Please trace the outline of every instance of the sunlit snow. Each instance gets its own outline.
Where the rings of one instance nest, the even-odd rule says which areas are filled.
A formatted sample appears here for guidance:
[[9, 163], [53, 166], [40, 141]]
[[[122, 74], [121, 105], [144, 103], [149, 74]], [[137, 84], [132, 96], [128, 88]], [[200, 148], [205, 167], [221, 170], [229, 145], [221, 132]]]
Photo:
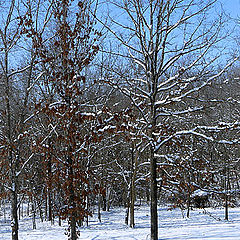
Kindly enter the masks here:
[[[200, 239], [217, 240], [222, 239], [235, 240], [240, 239], [240, 208], [230, 208], [230, 221], [224, 221], [224, 208], [212, 209], [195, 209], [190, 212], [190, 219], [185, 218], [185, 213], [178, 209], [168, 210], [168, 207], [160, 207], [158, 212], [159, 216], [159, 239], [164, 240], [169, 240], [180, 239], [184, 240], [189, 239], [193, 240]], [[90, 218], [89, 226], [85, 226], [81, 228], [81, 234], [80, 239], [85, 240], [150, 240], [150, 221], [149, 206], [144, 206], [140, 207], [136, 207], [135, 217], [136, 225], [134, 229], [131, 228], [125, 225], [125, 208], [114, 208], [107, 212], [102, 212], [102, 222], [98, 223], [97, 214]], [[67, 236], [64, 234], [67, 227], [66, 221], [61, 228], [60, 226], [59, 228], [57, 218], [54, 225], [48, 222], [42, 222], [37, 218], [37, 229], [32, 231], [32, 219], [27, 217], [20, 221], [19, 240], [67, 240]], [[11, 239], [11, 232], [10, 225], [11, 223], [9, 218], [5, 224], [2, 216], [1, 215], [0, 226], [0, 240], [7, 240]]]

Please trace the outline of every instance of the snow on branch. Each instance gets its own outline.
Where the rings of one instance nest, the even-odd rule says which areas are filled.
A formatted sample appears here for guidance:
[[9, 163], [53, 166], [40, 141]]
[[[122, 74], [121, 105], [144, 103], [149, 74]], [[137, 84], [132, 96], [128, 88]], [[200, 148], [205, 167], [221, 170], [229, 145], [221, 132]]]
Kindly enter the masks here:
[[190, 108], [180, 111], [168, 111], [165, 109], [163, 110], [161, 109], [162, 112], [158, 114], [157, 118], [163, 116], [174, 116], [187, 114], [203, 110], [205, 108], [203, 107], [193, 107], [195, 108]]
[[10, 77], [16, 74], [21, 73], [25, 71], [31, 67], [31, 65], [29, 65], [21, 69], [14, 71], [7, 76]]
[[30, 161], [34, 155], [34, 153], [32, 153], [29, 157], [24, 163], [21, 168], [16, 174], [16, 177], [18, 177], [22, 172], [25, 168], [26, 166]]
[[229, 129], [227, 130], [233, 129], [231, 130], [240, 129], [240, 126], [238, 122], [236, 123], [238, 124], [227, 124], [224, 126], [202, 126], [198, 126], [192, 129], [188, 130], [177, 131], [177, 132], [171, 135], [165, 139], [163, 140], [161, 140], [157, 141], [157, 144], [155, 148], [155, 153], [158, 152], [161, 147], [176, 137], [184, 135], [194, 135], [204, 139], [208, 141], [215, 142], [219, 144], [226, 144], [231, 145], [240, 144], [240, 140], [239, 138], [231, 140], [227, 140], [223, 139], [219, 140], [212, 138], [214, 137], [207, 136], [207, 135], [203, 133], [200, 133], [196, 130], [202, 130], [215, 131], [215, 132], [224, 130]]
[[43, 72], [45, 71], [41, 72], [33, 82], [31, 86], [27, 88], [27, 91], [30, 92], [30, 91], [35, 85], [45, 72]]

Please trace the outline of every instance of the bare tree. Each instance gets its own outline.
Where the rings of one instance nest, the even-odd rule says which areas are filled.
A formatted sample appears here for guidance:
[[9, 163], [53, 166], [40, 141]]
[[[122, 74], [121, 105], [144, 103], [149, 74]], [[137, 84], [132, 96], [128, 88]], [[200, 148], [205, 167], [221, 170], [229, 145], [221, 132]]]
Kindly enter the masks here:
[[[16, 50], [16, 45], [19, 41], [21, 36], [20, 34], [21, 26], [16, 18], [16, 4], [14, 0], [4, 6], [9, 9], [0, 31], [1, 41], [3, 52], [0, 60], [2, 76], [4, 84], [4, 111], [3, 120], [5, 124], [4, 137], [2, 144], [7, 150], [3, 155], [7, 158], [6, 165], [7, 166], [5, 174], [8, 176], [9, 182], [4, 185], [5, 189], [10, 191], [11, 198], [12, 234], [12, 239], [17, 240], [18, 238], [18, 207], [19, 175], [21, 172], [21, 164], [23, 155], [20, 152], [22, 140], [19, 136], [23, 131], [23, 122], [25, 114], [23, 113], [17, 121], [17, 114], [14, 101], [14, 90], [15, 86], [14, 81], [19, 73], [27, 70], [31, 66], [25, 66], [21, 69], [11, 70], [15, 68], [10, 61], [11, 55], [14, 50]], [[24, 91], [25, 99], [21, 107], [26, 107], [28, 100], [28, 92], [25, 88]]]
[[[2, 20], [1, 24], [0, 35], [2, 50], [0, 61], [1, 71], [1, 77], [3, 81], [4, 94], [3, 95], [3, 107], [1, 119], [4, 123], [3, 132], [3, 136], [1, 140], [1, 155], [6, 167], [3, 172], [6, 180], [2, 183], [6, 192], [10, 192], [11, 199], [12, 239], [17, 240], [19, 227], [18, 224], [18, 210], [23, 194], [20, 198], [20, 190], [24, 190], [22, 185], [22, 175], [27, 171], [31, 164], [34, 154], [31, 148], [32, 144], [32, 140], [30, 136], [32, 132], [31, 118], [33, 101], [32, 96], [32, 92], [36, 83], [40, 78], [42, 74], [36, 71], [36, 54], [33, 49], [34, 39], [29, 37], [34, 34], [29, 31], [33, 24], [37, 26], [38, 13], [34, 15], [30, 6], [36, 2], [37, 7], [35, 12], [39, 12], [39, 5], [40, 1], [28, 1], [26, 4], [13, 0], [11, 1], [6, 1], [1, 10], [1, 14]], [[21, 60], [16, 62], [16, 55]]]
[[[153, 0], [138, 0], [124, 1], [108, 1], [112, 15], [107, 16], [110, 22], [109, 26], [101, 17], [96, 17], [99, 21], [111, 35], [113, 40], [110, 44], [116, 46], [116, 53], [104, 47], [103, 51], [112, 55], [126, 63], [132, 68], [123, 69], [118, 66], [112, 65], [106, 67], [111, 73], [104, 80], [130, 98], [140, 115], [139, 120], [142, 124], [143, 136], [148, 142], [144, 149], [148, 149], [149, 153], [148, 157], [150, 164], [151, 210], [151, 239], [158, 240], [157, 193], [158, 189], [157, 168], [158, 156], [164, 146], [172, 142], [180, 141], [181, 136], [187, 134], [193, 134], [208, 138], [203, 134], [198, 132], [197, 126], [191, 129], [179, 126], [173, 132], [169, 128], [169, 118], [180, 122], [179, 117], [191, 114], [204, 108], [203, 104], [197, 100], [185, 104], [185, 99], [196, 98], [196, 93], [213, 82], [233, 63], [229, 61], [219, 72], [216, 67], [217, 61], [223, 53], [220, 47], [221, 40], [226, 37], [223, 31], [224, 21], [222, 14], [213, 19], [210, 15], [216, 4], [216, 0], [206, 2], [195, 0], [184, 1], [180, 0], [175, 1]], [[117, 12], [120, 17], [115, 17]]]

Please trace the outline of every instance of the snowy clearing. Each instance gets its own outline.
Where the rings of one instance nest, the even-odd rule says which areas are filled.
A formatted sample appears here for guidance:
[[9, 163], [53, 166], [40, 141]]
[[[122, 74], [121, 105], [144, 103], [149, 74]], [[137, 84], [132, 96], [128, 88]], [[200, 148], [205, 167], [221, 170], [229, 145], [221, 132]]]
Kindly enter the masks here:
[[[230, 209], [230, 221], [223, 221], [224, 209], [207, 209], [207, 213], [202, 209], [193, 210], [189, 219], [183, 218], [181, 210], [177, 209], [170, 211], [165, 208], [159, 208], [159, 239], [169, 240], [170, 239], [212, 239], [210, 240], [227, 239], [231, 240], [240, 239], [240, 208], [234, 208]], [[132, 229], [124, 224], [125, 214], [125, 209], [121, 208], [115, 208], [107, 212], [102, 212], [102, 223], [98, 222], [96, 214], [90, 219], [89, 226], [81, 228], [81, 235], [80, 239], [89, 240], [146, 240], [150, 239], [149, 235], [150, 231], [150, 220], [149, 207], [145, 206], [140, 208], [136, 207], [136, 227]], [[37, 225], [37, 230], [32, 230], [32, 220], [29, 218], [25, 218], [24, 220], [20, 220], [20, 225], [19, 240], [66, 240], [67, 236], [64, 233], [67, 226], [66, 221], [61, 228], [57, 225], [57, 221], [53, 226], [48, 222], [42, 223], [38, 218]], [[1, 217], [0, 226], [0, 240], [7, 240], [11, 239], [10, 219], [5, 224]]]

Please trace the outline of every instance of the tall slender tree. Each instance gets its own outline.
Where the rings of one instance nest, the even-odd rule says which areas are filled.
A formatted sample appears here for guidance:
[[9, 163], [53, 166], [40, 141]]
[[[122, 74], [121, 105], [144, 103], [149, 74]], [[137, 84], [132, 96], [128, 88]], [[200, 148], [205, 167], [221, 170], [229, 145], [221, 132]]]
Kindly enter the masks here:
[[[51, 10], [53, 14], [52, 24], [54, 29], [49, 42], [45, 42], [43, 37], [37, 32], [36, 47], [36, 52], [45, 72], [45, 78], [43, 84], [43, 91], [47, 91], [52, 94], [45, 99], [36, 106], [38, 111], [46, 117], [47, 121], [47, 136], [44, 137], [40, 136], [38, 140], [41, 151], [47, 153], [48, 168], [47, 173], [50, 183], [49, 187], [57, 184], [57, 182], [62, 183], [63, 199], [59, 213], [61, 218], [67, 218], [69, 222], [69, 239], [74, 240], [78, 239], [79, 233], [77, 227], [86, 216], [90, 214], [86, 207], [86, 199], [88, 194], [92, 193], [95, 189], [90, 189], [90, 184], [92, 177], [87, 156], [89, 145], [93, 137], [91, 129], [96, 118], [95, 110], [94, 104], [91, 108], [91, 97], [87, 97], [87, 91], [93, 83], [88, 81], [84, 71], [93, 59], [98, 50], [97, 39], [102, 35], [94, 29], [93, 22], [90, 15], [90, 10], [92, 6], [90, 1], [80, 2], [82, 1], [75, 2], [67, 0], [58, 0], [52, 2], [52, 6]], [[52, 163], [55, 169], [54, 176], [51, 177], [51, 168]], [[51, 182], [55, 179], [55, 183]]]
[[[112, 74], [106, 77], [109, 84], [128, 96], [139, 112], [144, 131], [143, 136], [147, 140], [148, 158], [150, 165], [151, 213], [151, 240], [158, 240], [158, 229], [157, 200], [158, 184], [157, 177], [158, 155], [166, 144], [172, 141], [181, 141], [180, 136], [184, 134], [200, 134], [195, 131], [179, 126], [172, 131], [169, 127], [171, 117], [175, 121], [180, 121], [178, 117], [193, 113], [203, 108], [201, 102], [184, 103], [184, 99], [195, 97], [196, 93], [219, 77], [232, 62], [228, 62], [219, 72], [214, 65], [221, 54], [215, 50], [220, 47], [219, 43], [225, 37], [223, 33], [224, 20], [221, 14], [215, 19], [209, 18], [211, 11], [217, 2], [216, 0], [206, 2], [195, 0], [184, 1], [180, 0], [175, 1], [153, 0], [146, 1], [142, 0], [124, 1], [107, 1], [114, 15], [107, 16], [111, 24], [108, 24], [100, 18], [96, 17], [116, 41], [117, 53], [106, 49], [104, 51], [116, 56], [132, 66], [131, 70], [125, 71], [117, 66], [112, 65], [107, 67]], [[133, 75], [133, 69], [138, 69], [138, 75]], [[115, 12], [119, 12], [121, 17], [116, 18]]]
[[[1, 77], [3, 84], [3, 107], [1, 117], [1, 119], [4, 124], [1, 142], [1, 154], [6, 167], [2, 173], [4, 174], [6, 180], [2, 183], [6, 191], [10, 192], [11, 199], [12, 235], [12, 239], [17, 240], [19, 227], [18, 220], [19, 194], [22, 186], [20, 179], [25, 170], [28, 168], [28, 163], [32, 160], [33, 156], [28, 144], [28, 146], [26, 145], [31, 127], [28, 121], [26, 121], [31, 113], [30, 107], [31, 103], [31, 92], [33, 88], [33, 83], [35, 78], [34, 69], [34, 63], [35, 55], [31, 54], [32, 46], [26, 45], [22, 52], [18, 50], [21, 45], [24, 36], [22, 31], [24, 27], [20, 16], [22, 15], [26, 17], [27, 10], [24, 5], [18, 4], [15, 0], [4, 2], [4, 8], [8, 10], [7, 15], [1, 8], [1, 14], [2, 18], [0, 33], [0, 38], [2, 49], [2, 53], [0, 61], [1, 71]], [[13, 60], [13, 54], [14, 52], [19, 54], [19, 59], [23, 57], [23, 53], [24, 51], [26, 59], [25, 63]]]

